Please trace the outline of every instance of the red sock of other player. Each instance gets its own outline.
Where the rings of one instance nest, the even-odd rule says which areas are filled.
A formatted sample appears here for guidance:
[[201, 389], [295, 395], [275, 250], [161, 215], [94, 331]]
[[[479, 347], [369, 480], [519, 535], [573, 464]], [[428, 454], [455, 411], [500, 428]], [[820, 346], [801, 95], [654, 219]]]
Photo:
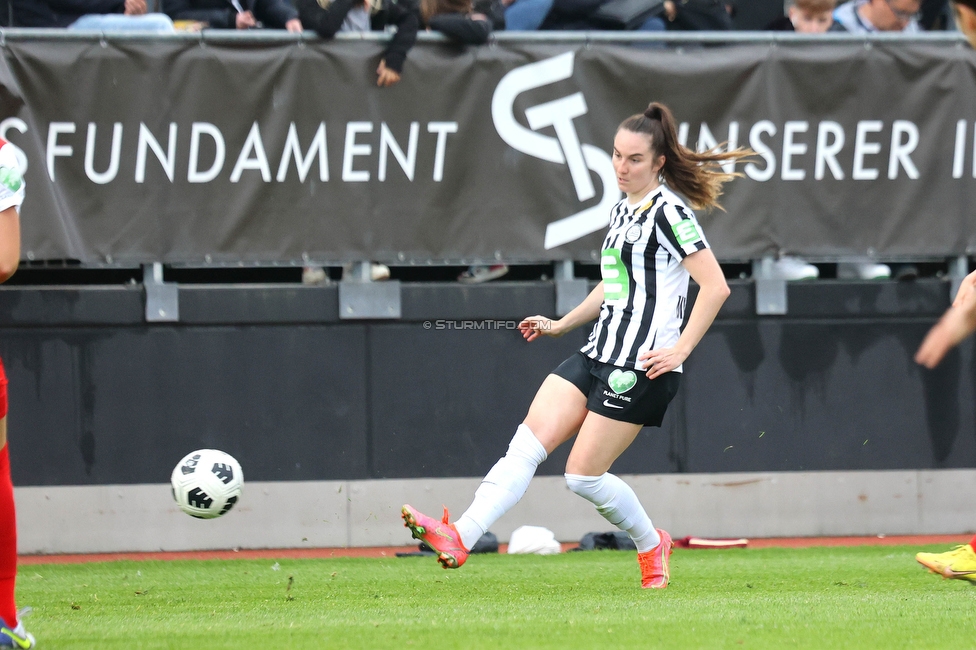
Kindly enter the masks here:
[[15, 600], [15, 585], [17, 570], [17, 540], [16, 525], [8, 525], [16, 521], [13, 486], [10, 478], [9, 445], [5, 445], [0, 451], [0, 520], [9, 523], [0, 527], [0, 616], [11, 628], [18, 624]]
[[969, 544], [974, 551], [975, 553], [976, 551], [976, 536], [975, 536], [970, 540]]

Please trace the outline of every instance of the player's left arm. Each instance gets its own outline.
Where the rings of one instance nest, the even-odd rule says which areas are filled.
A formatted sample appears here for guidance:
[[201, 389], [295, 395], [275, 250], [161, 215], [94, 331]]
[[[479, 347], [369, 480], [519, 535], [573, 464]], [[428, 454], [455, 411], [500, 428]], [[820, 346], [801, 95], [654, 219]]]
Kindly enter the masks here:
[[652, 350], [640, 356], [640, 360], [645, 361], [644, 367], [648, 378], [653, 379], [675, 369], [684, 362], [706, 333], [730, 293], [724, 274], [711, 249], [705, 248], [685, 257], [681, 263], [700, 287], [699, 292], [686, 325], [674, 347]]

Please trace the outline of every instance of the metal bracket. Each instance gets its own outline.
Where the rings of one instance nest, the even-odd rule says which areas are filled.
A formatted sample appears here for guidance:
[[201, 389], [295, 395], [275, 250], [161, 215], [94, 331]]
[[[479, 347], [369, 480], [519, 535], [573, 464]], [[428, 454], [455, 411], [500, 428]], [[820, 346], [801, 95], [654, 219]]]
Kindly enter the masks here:
[[163, 267], [161, 263], [143, 264], [143, 284], [146, 298], [145, 307], [145, 318], [147, 322], [179, 322], [179, 313], [178, 286], [173, 283], [164, 283], [163, 278]]
[[755, 289], [756, 311], [757, 315], [786, 315], [788, 310], [787, 291], [787, 283], [785, 279], [775, 277], [773, 270], [774, 259], [770, 256], [766, 256], [761, 260], [753, 260], [753, 278], [755, 282]]
[[584, 301], [588, 294], [588, 281], [584, 278], [575, 278], [574, 273], [574, 268], [572, 259], [554, 262], [555, 291], [556, 301], [556, 317], [563, 317]]
[[955, 257], [949, 261], [950, 295], [949, 300], [950, 304], [954, 301], [963, 280], [969, 273], [969, 261], [966, 255]]
[[376, 282], [371, 281], [371, 262], [358, 262], [353, 265], [349, 279], [343, 279], [339, 284], [339, 319], [401, 319], [401, 288], [399, 280], [391, 280]]

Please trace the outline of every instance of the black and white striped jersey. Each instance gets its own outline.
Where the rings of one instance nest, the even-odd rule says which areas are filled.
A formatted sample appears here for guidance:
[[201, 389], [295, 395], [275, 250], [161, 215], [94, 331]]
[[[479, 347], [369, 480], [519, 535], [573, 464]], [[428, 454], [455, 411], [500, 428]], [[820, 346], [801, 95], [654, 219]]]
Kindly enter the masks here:
[[582, 352], [596, 361], [626, 368], [638, 368], [638, 356], [650, 350], [674, 346], [678, 339], [687, 301], [689, 274], [680, 263], [688, 255], [709, 246], [694, 214], [674, 192], [662, 185], [632, 206], [625, 198], [611, 209], [610, 229], [603, 243], [601, 269], [604, 286], [604, 298], [599, 317]]

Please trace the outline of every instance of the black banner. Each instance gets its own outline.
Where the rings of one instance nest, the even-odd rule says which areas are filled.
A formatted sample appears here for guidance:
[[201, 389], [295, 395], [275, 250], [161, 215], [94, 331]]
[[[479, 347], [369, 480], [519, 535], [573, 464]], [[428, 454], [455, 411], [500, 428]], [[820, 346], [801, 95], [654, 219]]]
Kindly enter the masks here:
[[656, 99], [672, 106], [688, 145], [707, 148], [726, 141], [752, 147], [759, 155], [724, 195], [725, 212], [701, 215], [720, 259], [747, 259], [778, 251], [823, 257], [854, 255], [959, 255], [976, 248], [976, 55], [951, 43], [832, 43], [665, 49], [618, 45], [497, 45], [469, 49], [422, 42], [410, 52], [401, 83], [380, 89], [373, 82], [383, 42], [214, 42], [147, 38], [142, 39], [6, 41], [0, 77], [0, 135], [24, 150], [29, 165], [23, 219], [24, 253], [35, 259], [74, 258], [85, 262], [338, 261], [369, 259], [396, 263], [502, 259], [510, 261], [595, 260], [610, 206], [620, 198], [610, 160], [611, 140], [618, 123]]

